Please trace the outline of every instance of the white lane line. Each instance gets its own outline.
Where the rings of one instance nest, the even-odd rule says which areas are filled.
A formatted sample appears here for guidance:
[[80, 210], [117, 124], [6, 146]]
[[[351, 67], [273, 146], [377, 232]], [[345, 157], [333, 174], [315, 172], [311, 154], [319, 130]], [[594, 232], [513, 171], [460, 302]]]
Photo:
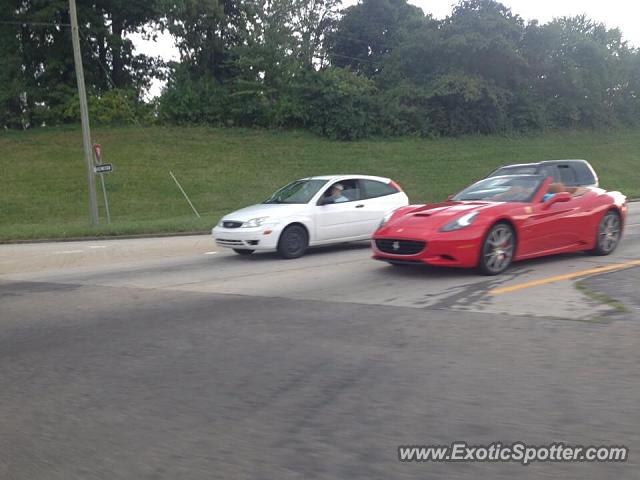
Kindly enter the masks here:
[[67, 250], [65, 251], [58, 251], [52, 253], [54, 254], [68, 254], [83, 253], [83, 250]]
[[94, 246], [89, 246], [90, 249], [103, 249], [108, 247], [104, 245], [96, 245]]
[[211, 251], [207, 252], [204, 252], [204, 255], [212, 255], [218, 253], [215, 251]]

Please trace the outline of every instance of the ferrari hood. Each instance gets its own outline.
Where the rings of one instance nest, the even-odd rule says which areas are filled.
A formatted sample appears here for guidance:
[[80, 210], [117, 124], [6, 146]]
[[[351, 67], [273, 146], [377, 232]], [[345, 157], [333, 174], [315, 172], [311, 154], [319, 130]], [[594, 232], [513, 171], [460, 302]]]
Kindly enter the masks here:
[[420, 205], [415, 205], [404, 208], [395, 215], [390, 220], [379, 232], [381, 234], [391, 233], [396, 231], [400, 228], [408, 232], [415, 229], [424, 232], [436, 230], [457, 218], [467, 213], [486, 210], [501, 204], [493, 202], [470, 201], [466, 202], [448, 201], [443, 203]]

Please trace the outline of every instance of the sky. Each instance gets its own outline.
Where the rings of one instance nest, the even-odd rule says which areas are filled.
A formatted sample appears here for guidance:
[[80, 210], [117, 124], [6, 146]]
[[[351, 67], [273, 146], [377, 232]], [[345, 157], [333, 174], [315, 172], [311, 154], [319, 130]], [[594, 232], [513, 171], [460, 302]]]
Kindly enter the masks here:
[[[610, 28], [620, 28], [625, 39], [635, 46], [640, 48], [640, 2], [636, 0], [503, 0], [502, 3], [511, 9], [513, 13], [518, 14], [526, 20], [538, 19], [541, 23], [545, 23], [557, 17], [585, 14], [593, 20], [604, 23]], [[458, 2], [450, 0], [410, 0], [409, 3], [421, 7], [425, 13], [431, 13], [437, 18], [443, 18], [451, 12], [453, 6]], [[344, 3], [354, 4], [356, 1], [348, 1]]]
[[[640, 2], [636, 0], [503, 0], [502, 3], [511, 9], [513, 13], [518, 14], [526, 20], [538, 20], [543, 24], [557, 17], [585, 14], [593, 20], [604, 23], [609, 28], [620, 28], [624, 38], [633, 46], [640, 47]], [[132, 38], [137, 52], [153, 56], [161, 55], [165, 60], [178, 60], [178, 53], [172, 39], [169, 35], [159, 36], [156, 42], [143, 40], [140, 35], [133, 35]], [[457, 1], [453, 0], [408, 0], [412, 4], [418, 6], [426, 13], [438, 18], [443, 18], [450, 14]], [[163, 85], [157, 81], [152, 87], [149, 93], [150, 97], [158, 96]], [[355, 4], [358, 0], [344, 0], [342, 5], [347, 6]]]

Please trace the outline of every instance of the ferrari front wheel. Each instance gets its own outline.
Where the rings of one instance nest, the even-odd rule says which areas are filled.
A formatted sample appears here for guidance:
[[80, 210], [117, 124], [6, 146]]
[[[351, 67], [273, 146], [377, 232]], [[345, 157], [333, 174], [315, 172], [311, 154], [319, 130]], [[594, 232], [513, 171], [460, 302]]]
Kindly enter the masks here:
[[482, 273], [486, 275], [497, 275], [505, 271], [510, 265], [513, 259], [515, 248], [515, 235], [511, 225], [504, 223], [498, 223], [491, 228], [485, 237], [480, 254], [479, 264], [479, 268]]
[[591, 252], [595, 255], [603, 256], [611, 254], [616, 248], [620, 240], [622, 231], [621, 226], [621, 220], [619, 214], [611, 209], [603, 217], [598, 227], [595, 247]]

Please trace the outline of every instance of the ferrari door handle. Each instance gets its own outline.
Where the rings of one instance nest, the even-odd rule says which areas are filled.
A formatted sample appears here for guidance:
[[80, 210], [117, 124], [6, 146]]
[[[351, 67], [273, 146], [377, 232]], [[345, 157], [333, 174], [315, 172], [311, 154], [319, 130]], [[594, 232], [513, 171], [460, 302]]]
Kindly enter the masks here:
[[362, 208], [366, 205], [363, 204], [359, 204], [354, 207], [356, 208]]

